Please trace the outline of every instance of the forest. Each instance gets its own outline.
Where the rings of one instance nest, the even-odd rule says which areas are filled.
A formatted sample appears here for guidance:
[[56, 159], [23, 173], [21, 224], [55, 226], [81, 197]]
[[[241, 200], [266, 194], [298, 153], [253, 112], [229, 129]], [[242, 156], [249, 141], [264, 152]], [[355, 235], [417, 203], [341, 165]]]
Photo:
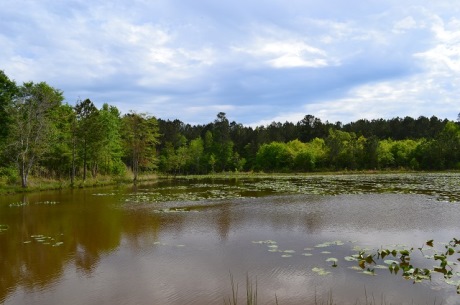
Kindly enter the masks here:
[[173, 175], [187, 175], [234, 171], [281, 172], [285, 173], [354, 170], [460, 170], [460, 113], [457, 122], [435, 117], [402, 118], [361, 120], [344, 124], [340, 122], [331, 123], [309, 114], [297, 123], [287, 122], [274, 122], [266, 126], [250, 127], [228, 120], [225, 113], [220, 112], [212, 122], [204, 125], [191, 125], [178, 120], [163, 120], [147, 113], [130, 112], [123, 114], [115, 107], [105, 103], [99, 110], [89, 98], [76, 101], [74, 107], [64, 102], [64, 93], [44, 82], [37, 83], [29, 82], [19, 85], [0, 70], [0, 184], [18, 184], [27, 189], [29, 177], [70, 181], [71, 186], [77, 181], [84, 181], [89, 177], [96, 178], [100, 175], [116, 177], [129, 175], [135, 182], [141, 173], [158, 172]]

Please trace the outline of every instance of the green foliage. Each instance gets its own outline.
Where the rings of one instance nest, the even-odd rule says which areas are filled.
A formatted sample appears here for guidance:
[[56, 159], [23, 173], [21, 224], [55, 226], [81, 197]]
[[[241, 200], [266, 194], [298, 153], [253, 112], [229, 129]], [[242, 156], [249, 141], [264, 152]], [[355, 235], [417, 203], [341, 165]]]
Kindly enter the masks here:
[[157, 163], [156, 150], [156, 146], [158, 142], [159, 133], [157, 119], [146, 114], [139, 114], [131, 111], [130, 113], [123, 116], [122, 121], [122, 126], [123, 133], [122, 135], [126, 162], [130, 165], [134, 176], [133, 180], [137, 182], [138, 175], [140, 171], [155, 169]]
[[8, 154], [17, 165], [20, 174], [22, 187], [27, 187], [27, 182], [28, 176], [32, 168], [38, 160], [49, 151], [54, 139], [52, 116], [53, 112], [60, 106], [63, 99], [63, 95], [61, 91], [51, 87], [44, 82], [36, 84], [29, 82], [19, 87], [17, 96], [13, 99], [11, 107], [8, 108], [8, 114], [10, 119], [8, 139], [7, 138]]
[[130, 113], [122, 116], [116, 107], [105, 104], [99, 110], [89, 98], [76, 103], [75, 107], [63, 104], [63, 93], [45, 83], [25, 83], [19, 86], [0, 70], [0, 176], [11, 182], [17, 179], [9, 170], [13, 167], [17, 168], [22, 185], [26, 188], [28, 175], [62, 180], [70, 178], [72, 186], [77, 176], [86, 179], [88, 170], [94, 179], [98, 174], [119, 176], [125, 174], [128, 166], [133, 171], [135, 181], [139, 172], [158, 169], [163, 172], [173, 174], [205, 174], [213, 172], [261, 170], [271, 172], [301, 172], [329, 170], [396, 169], [433, 170], [460, 169], [460, 123], [431, 117], [382, 119], [368, 120], [364, 119], [346, 124], [324, 122], [312, 115], [306, 115], [298, 124], [274, 122], [266, 126], [248, 127], [229, 120], [224, 112], [218, 113], [214, 121], [206, 125], [191, 126], [178, 120], [170, 121], [158, 120], [145, 114]]
[[18, 88], [14, 81], [10, 80], [6, 74], [0, 69], [0, 150], [1, 152], [1, 147], [8, 135], [10, 120], [11, 120], [10, 115], [8, 112], [8, 108], [12, 106], [13, 100], [18, 93]]
[[294, 162], [294, 156], [291, 149], [289, 149], [288, 145], [284, 143], [278, 142], [274, 142], [262, 145], [257, 153], [256, 158], [257, 165], [261, 170], [268, 171], [286, 171], [291, 169]]
[[4, 178], [6, 183], [12, 185], [17, 184], [17, 183], [20, 179], [18, 171], [15, 167], [0, 167], [0, 177], [2, 177]]

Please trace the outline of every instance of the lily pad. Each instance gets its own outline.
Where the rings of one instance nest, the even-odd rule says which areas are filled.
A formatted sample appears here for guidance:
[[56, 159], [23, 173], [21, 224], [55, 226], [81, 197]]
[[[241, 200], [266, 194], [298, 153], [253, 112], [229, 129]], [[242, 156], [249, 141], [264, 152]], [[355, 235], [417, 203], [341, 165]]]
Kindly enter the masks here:
[[362, 268], [358, 266], [351, 266], [347, 268], [358, 271], [362, 271]]
[[358, 259], [354, 257], [350, 256], [347, 256], [343, 258], [345, 259], [345, 260], [350, 262], [353, 261], [357, 261]]
[[288, 254], [284, 254], [280, 257], [287, 258], [292, 257], [292, 255]]
[[325, 269], [317, 267], [315, 267], [311, 270], [317, 274], [322, 276], [330, 274], [331, 272], [325, 270]]
[[308, 257], [314, 255], [310, 253], [302, 253], [303, 256], [307, 256]]
[[370, 271], [366, 270], [367, 271], [363, 271], [360, 273], [367, 275], [375, 276], [376, 275], [375, 272]]
[[338, 259], [336, 258], [334, 258], [330, 257], [332, 258], [328, 258], [327, 257], [326, 262], [334, 262], [334, 263], [338, 262]]
[[455, 280], [450, 279], [446, 279], [445, 282], [446, 283], [449, 285], [457, 286], [460, 285], [460, 280], [455, 281]]

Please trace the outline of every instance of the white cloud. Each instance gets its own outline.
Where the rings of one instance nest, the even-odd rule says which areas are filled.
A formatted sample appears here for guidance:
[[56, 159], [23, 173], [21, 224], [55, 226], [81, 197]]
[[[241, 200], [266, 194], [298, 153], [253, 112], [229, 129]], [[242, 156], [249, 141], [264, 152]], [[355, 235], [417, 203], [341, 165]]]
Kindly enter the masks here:
[[271, 39], [257, 38], [253, 44], [247, 47], [233, 47], [233, 51], [250, 54], [254, 58], [274, 68], [290, 68], [301, 67], [318, 68], [327, 66], [337, 64], [332, 58], [329, 58], [324, 50], [314, 47], [300, 40], [290, 39], [281, 40]]
[[271, 3], [236, 3], [231, 5], [199, 2], [192, 4], [179, 1], [117, 1], [109, 3], [101, 1], [86, 2], [78, 0], [63, 4], [51, 1], [20, 1], [6, 1], [0, 13], [0, 68], [17, 81], [45, 81], [63, 90], [72, 102], [76, 96], [95, 97], [123, 108], [152, 111], [161, 116], [186, 118], [190, 121], [206, 112], [211, 114], [209, 120], [221, 109], [231, 115], [236, 113], [247, 120], [243, 123], [300, 120], [307, 112], [323, 119], [346, 121], [364, 116], [375, 117], [411, 114], [447, 114], [446, 104], [457, 113], [456, 95], [460, 96], [458, 87], [460, 68], [460, 32], [459, 7], [445, 1], [422, 4], [414, 0], [380, 2], [371, 7], [362, 2], [352, 7], [339, 2], [326, 5], [296, 1], [288, 6], [281, 2]]
[[412, 16], [408, 16], [403, 19], [396, 22], [393, 28], [393, 32], [398, 33], [403, 33], [407, 31], [408, 30], [414, 29], [417, 27], [417, 23]]

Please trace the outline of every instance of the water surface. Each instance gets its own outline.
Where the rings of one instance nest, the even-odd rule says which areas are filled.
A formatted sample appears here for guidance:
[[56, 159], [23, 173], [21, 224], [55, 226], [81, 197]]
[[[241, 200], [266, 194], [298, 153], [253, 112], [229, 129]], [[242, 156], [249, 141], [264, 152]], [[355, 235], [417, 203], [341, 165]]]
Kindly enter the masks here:
[[[279, 304], [314, 304], [314, 298], [325, 299], [331, 293], [337, 304], [353, 304], [373, 295], [377, 303], [406, 304], [460, 303], [456, 282], [460, 280], [460, 271], [457, 265], [459, 253], [449, 256], [451, 275], [447, 282], [443, 274], [433, 271], [431, 279], [417, 283], [398, 274], [391, 274], [381, 259], [360, 270], [357, 261], [349, 261], [344, 258], [360, 253], [374, 254], [383, 249], [414, 249], [410, 255], [414, 267], [434, 269], [440, 262], [428, 257], [446, 250], [446, 243], [455, 238], [460, 238], [460, 174], [408, 174], [404, 175], [357, 175], [265, 178], [261, 179], [167, 180], [144, 186], [45, 192], [0, 198], [0, 304], [220, 304], [231, 295], [230, 272], [238, 284], [241, 301], [245, 294], [246, 276], [257, 286], [259, 304], [275, 304], [275, 293]], [[370, 266], [374, 275], [362, 274]], [[431, 238], [435, 241], [432, 248], [425, 244]]]

